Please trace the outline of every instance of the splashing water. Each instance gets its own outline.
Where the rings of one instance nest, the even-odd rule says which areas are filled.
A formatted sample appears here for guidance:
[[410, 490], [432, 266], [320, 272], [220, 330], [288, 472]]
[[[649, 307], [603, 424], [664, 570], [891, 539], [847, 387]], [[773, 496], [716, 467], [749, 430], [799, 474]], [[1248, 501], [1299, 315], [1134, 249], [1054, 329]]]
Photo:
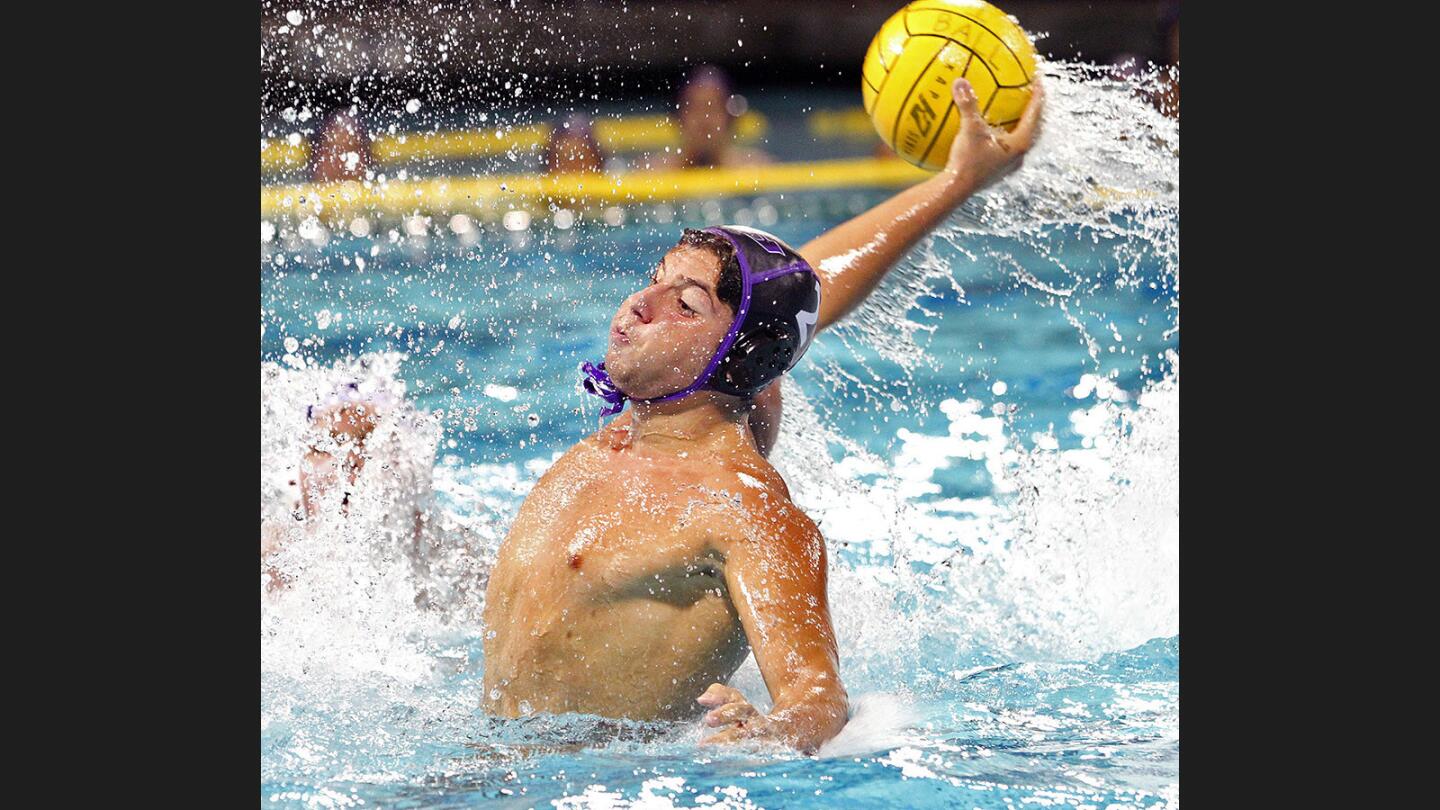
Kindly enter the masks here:
[[[405, 399], [405, 385], [395, 377], [403, 356], [391, 352], [325, 366], [286, 370], [275, 364], [262, 364], [262, 536], [278, 546], [262, 579], [262, 672], [292, 678], [318, 678], [328, 684], [377, 677], [411, 681], [431, 675], [433, 644], [456, 623], [473, 624], [479, 614], [469, 606], [484, 587], [474, 580], [489, 566], [485, 550], [499, 540], [479, 509], [469, 515], [446, 512], [434, 503], [433, 478], [439, 423]], [[304, 517], [297, 479], [305, 447], [344, 453], [324, 431], [311, 430], [306, 411], [334, 391], [352, 386], [366, 403], [378, 403], [379, 419], [364, 447], [365, 462], [352, 486], [320, 494], [314, 514]]]
[[[860, 310], [821, 339], [810, 361], [784, 382], [784, 429], [771, 459], [831, 545], [831, 605], [854, 714], [848, 728], [813, 760], [783, 753], [697, 752], [698, 724], [641, 724], [574, 716], [498, 722], [480, 713], [485, 575], [518, 503], [558, 453], [545, 441], [467, 459], [450, 437], [470, 432], [418, 408], [406, 379], [436, 376], [412, 356], [367, 352], [326, 365], [297, 343], [280, 363], [262, 363], [262, 529], [286, 540], [271, 563], [290, 583], [277, 591], [262, 585], [262, 784], [271, 801], [328, 806], [465, 796], [533, 806], [771, 806], [812, 801], [997, 806], [1016, 801], [1152, 806], [1175, 803], [1178, 780], [1178, 125], [1136, 98], [1155, 74], [1121, 82], [1093, 65], [1047, 64], [1049, 103], [1044, 135], [1022, 171], [974, 199], [896, 270]], [[294, 477], [310, 435], [305, 410], [340, 385], [357, 380], [363, 393], [388, 400], [346, 508], [296, 521]], [[1052, 368], [1027, 392], [995, 384], [1002, 369], [1027, 371], [1035, 355], [1022, 328], [1043, 318], [1063, 325], [1057, 345], [1082, 359], [1065, 367], [1064, 393], [1046, 387]], [[543, 395], [521, 384], [476, 376], [469, 387], [508, 392], [487, 407], [527, 415]], [[1117, 290], [1157, 301], [1142, 317], [1144, 333], [1109, 309]], [[731, 681], [764, 709], [767, 692], [751, 658]], [[946, 337], [974, 322], [991, 331], [963, 354]], [[544, 334], [504, 336], [540, 358], [555, 347]], [[1064, 415], [1060, 428], [1025, 421], [1045, 403]], [[946, 477], [959, 469], [980, 483], [961, 488]]]

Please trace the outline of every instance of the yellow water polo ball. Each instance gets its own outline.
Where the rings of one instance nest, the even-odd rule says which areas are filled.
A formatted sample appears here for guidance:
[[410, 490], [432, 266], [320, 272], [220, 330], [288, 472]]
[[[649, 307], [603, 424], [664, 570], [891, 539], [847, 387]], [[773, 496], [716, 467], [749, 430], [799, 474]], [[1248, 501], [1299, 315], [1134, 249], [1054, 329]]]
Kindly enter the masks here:
[[1031, 96], [1030, 82], [1036, 75], [1035, 51], [1028, 37], [1013, 18], [983, 0], [915, 0], [898, 11], [884, 23], [867, 50], [862, 67], [862, 94], [864, 107], [880, 136], [901, 158], [931, 171], [943, 168], [960, 123], [950, 87], [956, 77], [968, 79], [987, 123], [1011, 130], [1019, 120]]

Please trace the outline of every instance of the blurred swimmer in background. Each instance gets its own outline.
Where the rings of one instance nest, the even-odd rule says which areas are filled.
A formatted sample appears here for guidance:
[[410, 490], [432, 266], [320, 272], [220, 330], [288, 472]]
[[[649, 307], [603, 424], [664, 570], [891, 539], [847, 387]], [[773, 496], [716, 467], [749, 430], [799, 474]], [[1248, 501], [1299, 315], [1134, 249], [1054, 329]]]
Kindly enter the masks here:
[[573, 113], [552, 128], [544, 153], [545, 171], [550, 174], [597, 173], [604, 171], [606, 159], [604, 152], [594, 136], [592, 119], [581, 113]]
[[1154, 100], [1155, 105], [1166, 115], [1178, 119], [1180, 94], [1179, 81], [1179, 39], [1180, 5], [1178, 0], [1173, 0], [1162, 9], [1159, 24], [1160, 31], [1164, 39], [1169, 69], [1162, 71], [1162, 87]]
[[370, 139], [357, 117], [347, 110], [337, 109], [328, 114], [315, 138], [311, 154], [310, 169], [312, 181], [319, 183], [362, 179], [371, 162]]
[[773, 163], [773, 158], [761, 149], [741, 147], [735, 143], [735, 120], [743, 113], [741, 97], [734, 94], [729, 79], [720, 68], [703, 64], [690, 73], [678, 93], [675, 121], [679, 132], [680, 149], [653, 154], [650, 159], [651, 168], [667, 169], [736, 166]]
[[293, 460], [284, 465], [284, 518], [275, 509], [267, 516], [262, 502], [261, 557], [269, 591], [286, 587], [292, 578], [277, 561], [277, 555], [297, 541], [321, 531], [321, 527], [342, 523], [361, 513], [363, 522], [381, 535], [380, 544], [397, 545], [417, 557], [426, 514], [432, 500], [431, 479], [435, 444], [429, 442], [428, 452], [407, 413], [414, 409], [390, 391], [345, 380], [306, 408], [306, 426]]

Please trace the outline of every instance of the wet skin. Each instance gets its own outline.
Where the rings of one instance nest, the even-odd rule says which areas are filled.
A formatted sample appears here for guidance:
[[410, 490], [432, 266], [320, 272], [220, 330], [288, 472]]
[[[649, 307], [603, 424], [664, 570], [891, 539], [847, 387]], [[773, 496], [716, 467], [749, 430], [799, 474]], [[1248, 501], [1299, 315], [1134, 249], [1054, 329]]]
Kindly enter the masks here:
[[[486, 607], [485, 704], [494, 715], [517, 716], [527, 711], [578, 712], [642, 720], [693, 718], [708, 706], [712, 725], [732, 725], [720, 735], [760, 737], [812, 749], [843, 727], [847, 707], [828, 610], [824, 541], [812, 521], [791, 503], [784, 481], [757, 450], [746, 407], [736, 398], [705, 392], [672, 403], [635, 407], [572, 448], [547, 471], [525, 501], [503, 545], [489, 582]], [[656, 283], [626, 300], [614, 322], [607, 365], [623, 388], [645, 398], [681, 388], [698, 374], [729, 324], [732, 312], [713, 295], [719, 262], [703, 250], [677, 249], [668, 254]], [[721, 701], [708, 688], [729, 679], [752, 648], [776, 706], [768, 717], [758, 717], [738, 692]]]
[[[711, 682], [728, 680], [750, 649], [732, 595], [729, 560], [735, 543], [764, 544], [766, 502], [789, 505], [784, 485], [756, 451], [725, 456], [697, 451], [682, 459], [672, 451], [647, 452], [629, 446], [629, 430], [624, 426], [604, 429], [575, 447], [553, 466], [530, 495], [505, 544], [491, 578], [486, 617], [487, 630], [496, 632], [486, 649], [486, 689], [492, 711], [513, 717], [525, 701], [536, 711], [574, 711], [635, 719], [680, 719], [698, 714], [696, 700]], [[785, 537], [817, 566], [824, 558], [816, 535], [812, 548]], [[737, 471], [767, 483], [762, 491], [743, 484]]]

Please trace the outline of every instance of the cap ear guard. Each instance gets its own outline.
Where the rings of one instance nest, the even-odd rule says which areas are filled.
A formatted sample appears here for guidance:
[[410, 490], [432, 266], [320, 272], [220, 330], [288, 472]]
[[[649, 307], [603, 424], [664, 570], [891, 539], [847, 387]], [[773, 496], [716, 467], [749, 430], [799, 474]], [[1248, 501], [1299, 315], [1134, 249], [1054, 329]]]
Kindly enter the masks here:
[[798, 343], [796, 337], [791, 331], [772, 325], [764, 325], [740, 335], [720, 364], [708, 386], [723, 393], [746, 397], [757, 392], [790, 368]]

